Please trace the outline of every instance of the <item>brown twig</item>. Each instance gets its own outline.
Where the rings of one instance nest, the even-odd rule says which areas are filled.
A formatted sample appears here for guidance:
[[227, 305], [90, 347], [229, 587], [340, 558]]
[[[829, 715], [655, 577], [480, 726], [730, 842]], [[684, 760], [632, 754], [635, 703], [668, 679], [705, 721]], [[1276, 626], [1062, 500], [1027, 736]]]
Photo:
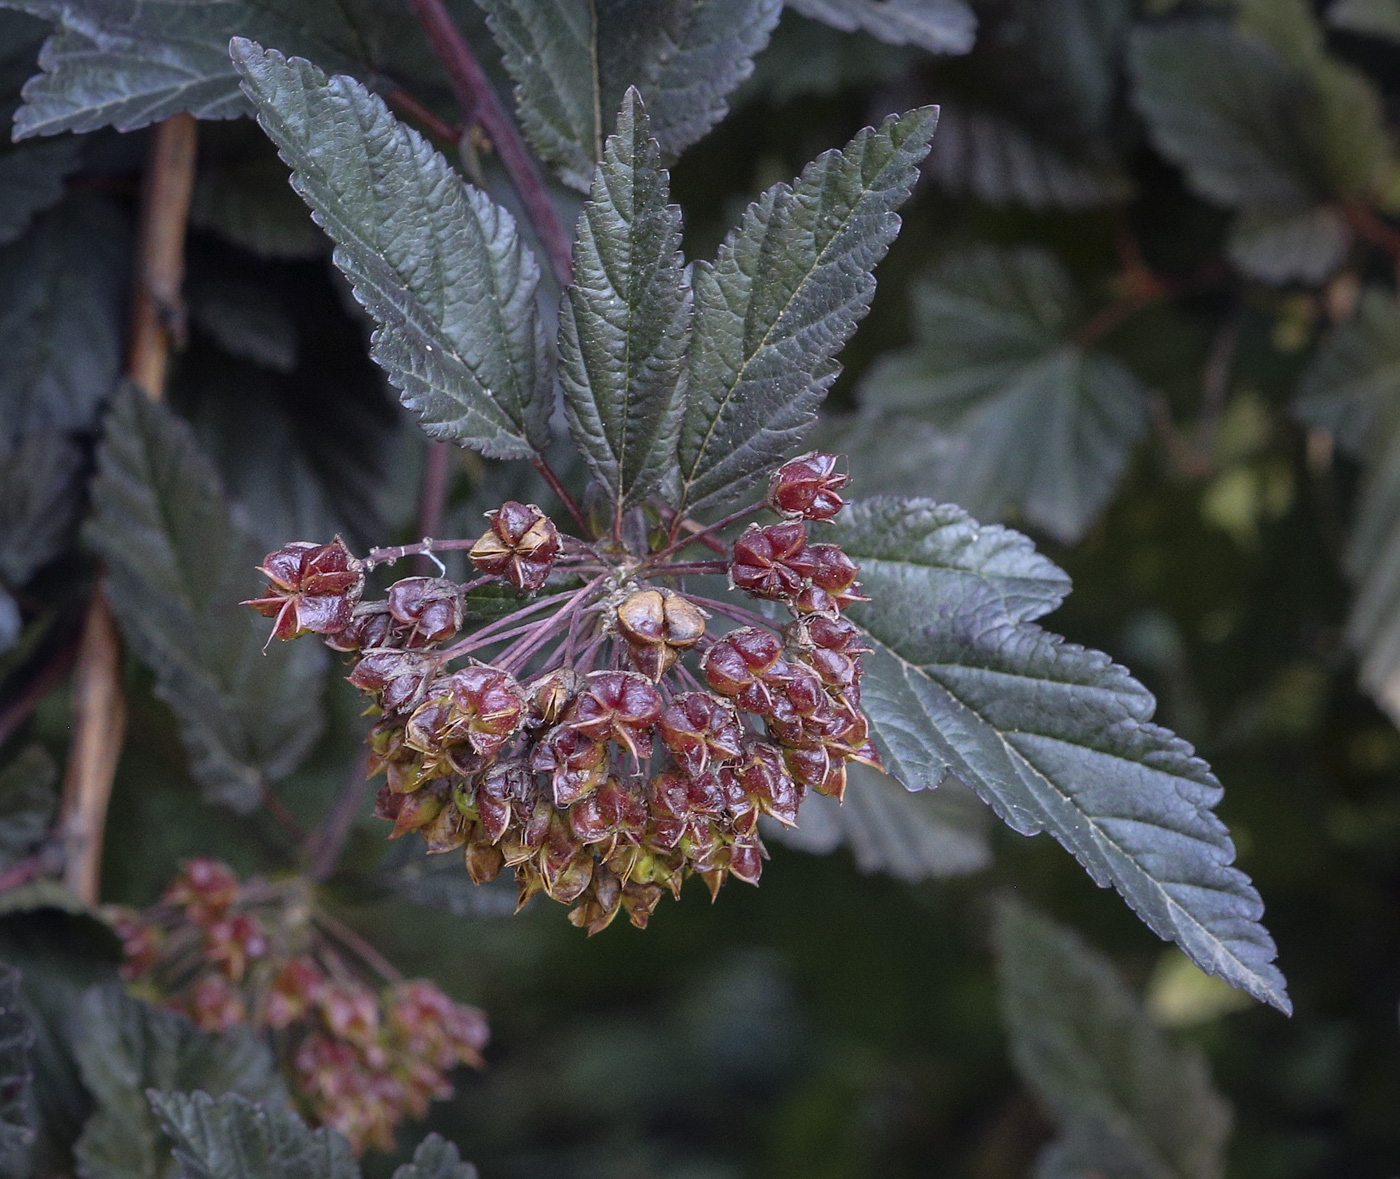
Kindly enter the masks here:
[[[99, 578], [89, 604], [77, 655], [73, 684], [70, 753], [63, 784], [58, 830], [65, 854], [64, 881], [77, 896], [96, 904], [100, 878], [103, 830], [125, 731], [125, 702], [121, 685], [121, 654], [118, 634]], [[184, 245], [197, 151], [196, 120], [187, 113], [165, 120], [153, 132], [143, 185], [127, 374], [152, 400], [163, 397], [171, 347], [184, 341], [184, 315], [180, 295], [184, 269]]]
[[351, 832], [370, 783], [368, 768], [368, 751], [364, 751], [356, 758], [330, 807], [305, 844], [308, 873], [313, 881], [322, 882], [332, 875]]
[[81, 640], [81, 632], [76, 625], [79, 620], [76, 615], [59, 623], [65, 632], [56, 643], [51, 643], [47, 637], [39, 650], [14, 673], [12, 680], [23, 685], [17, 694], [0, 708], [0, 745], [7, 741], [46, 695], [69, 674], [75, 663]]
[[547, 191], [539, 167], [525, 145], [514, 122], [451, 17], [443, 0], [409, 0], [409, 5], [446, 72], [466, 125], [479, 124], [490, 140], [525, 209], [539, 241], [561, 285], [568, 285], [572, 280], [571, 247]]

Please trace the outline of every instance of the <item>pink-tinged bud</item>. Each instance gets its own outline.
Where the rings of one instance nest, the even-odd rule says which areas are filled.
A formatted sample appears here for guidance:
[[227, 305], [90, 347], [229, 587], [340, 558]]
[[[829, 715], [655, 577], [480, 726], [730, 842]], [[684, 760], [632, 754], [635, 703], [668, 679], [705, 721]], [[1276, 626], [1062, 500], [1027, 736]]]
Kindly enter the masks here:
[[482, 573], [500, 576], [519, 589], [532, 592], [543, 586], [561, 547], [556, 526], [536, 505], [507, 501], [497, 511], [487, 514], [491, 525], [468, 553], [475, 567]]
[[765, 504], [782, 516], [812, 520], [828, 520], [835, 516], [845, 504], [838, 491], [849, 483], [849, 475], [838, 470], [841, 456], [814, 451], [786, 463], [773, 474]]
[[323, 545], [307, 542], [294, 542], [267, 555], [259, 569], [270, 582], [262, 597], [244, 602], [265, 617], [276, 618], [272, 635], [281, 639], [290, 639], [306, 633], [334, 634], [348, 625], [364, 587], [364, 567], [349, 551], [338, 537], [331, 544]]

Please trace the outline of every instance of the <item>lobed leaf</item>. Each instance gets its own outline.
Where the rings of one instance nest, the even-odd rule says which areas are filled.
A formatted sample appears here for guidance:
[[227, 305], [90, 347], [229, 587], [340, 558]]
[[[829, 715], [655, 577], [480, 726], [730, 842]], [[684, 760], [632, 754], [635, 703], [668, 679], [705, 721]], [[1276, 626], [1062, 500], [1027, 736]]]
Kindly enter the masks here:
[[1131, 451], [1148, 427], [1146, 392], [1131, 371], [1111, 357], [1076, 345], [1070, 329], [1078, 317], [1069, 277], [1052, 254], [1033, 248], [1005, 249], [982, 247], [951, 255], [915, 293], [915, 344], [878, 362], [860, 386], [870, 410], [916, 415], [950, 434], [959, 445], [938, 467], [938, 494], [980, 514], [997, 518], [1014, 506], [1057, 539], [1070, 542], [1083, 535], [1112, 497]]
[[933, 53], [948, 54], [966, 54], [972, 49], [978, 18], [963, 0], [787, 0], [788, 6], [803, 15], [846, 32], [860, 29], [889, 44], [898, 45], [912, 44]]
[[1048, 4], [1033, 0], [1020, 0], [1013, 11], [1025, 25], [1024, 45], [1041, 73], [1053, 82], [1075, 129], [1081, 132], [1103, 131], [1109, 119], [1119, 82], [1122, 50], [1135, 13], [1132, 0], [1062, 0]]
[[910, 883], [983, 871], [991, 863], [987, 808], [956, 780], [946, 780], [938, 790], [909, 791], [888, 776], [853, 762], [848, 769], [850, 781], [842, 802], [814, 793], [803, 802], [797, 825], [789, 828], [772, 821], [764, 823], [764, 837], [808, 853], [827, 854], [844, 845], [849, 847], [860, 872], [880, 872]]
[[0, 369], [0, 438], [13, 443], [23, 436], [43, 431], [82, 431], [92, 428], [101, 404], [113, 392], [119, 374], [126, 259], [126, 227], [109, 206], [91, 199], [72, 199], [44, 215], [24, 237], [0, 250], [0, 287], [8, 296], [0, 311], [0, 354], [6, 358]]
[[185, 1179], [361, 1179], [348, 1139], [327, 1126], [311, 1132], [293, 1110], [254, 1102], [233, 1092], [217, 1098], [205, 1092], [182, 1093], [153, 1091], [148, 1094], [149, 1103], [170, 1141]]
[[26, 436], [10, 450], [0, 443], [0, 584], [16, 590], [24, 586], [42, 567], [66, 549], [78, 521], [83, 493], [82, 478], [86, 464], [83, 450], [70, 436], [52, 431], [40, 431]]
[[[57, 808], [57, 768], [46, 750], [40, 744], [27, 747], [0, 770], [0, 871], [6, 870], [33, 852], [45, 839]], [[0, 1081], [0, 1095], [6, 1090]]]
[[508, 213], [470, 185], [417, 132], [400, 124], [378, 97], [347, 76], [328, 77], [311, 63], [236, 38], [230, 50], [261, 124], [293, 171], [292, 183], [337, 245], [334, 260], [352, 282], [356, 297], [378, 322], [370, 351], [430, 435], [501, 458], [524, 458], [546, 447], [553, 395], [535, 296], [540, 270]]
[[40, 71], [23, 89], [24, 103], [16, 118], [15, 137], [112, 126], [126, 132], [186, 111], [202, 119], [226, 119], [248, 114], [249, 107], [227, 53], [230, 37], [247, 37], [275, 44], [287, 52], [308, 56], [327, 69], [370, 74], [394, 68], [402, 57], [407, 75], [421, 77], [430, 60], [424, 55], [410, 15], [400, 6], [381, 4], [346, 5], [334, 0], [214, 0], [4, 0], [5, 4], [53, 22], [56, 27], [39, 54]]
[[84, 142], [78, 138], [66, 138], [51, 142], [21, 145], [0, 154], [0, 245], [5, 245], [20, 237], [38, 213], [58, 203], [65, 194], [65, 181], [80, 165]]
[[752, 57], [765, 46], [781, 11], [781, 0], [616, 0], [602, 5], [590, 0], [479, 0], [503, 55], [503, 63], [516, 83], [516, 98], [522, 128], [533, 149], [570, 186], [589, 193], [595, 164], [602, 160], [604, 141], [612, 129], [605, 121], [618, 109], [628, 86], [636, 86], [648, 111], [663, 156], [672, 160], [721, 120], [727, 111], [726, 97], [753, 72]]
[[957, 507], [889, 497], [854, 504], [830, 527], [830, 533], [860, 565], [870, 603], [852, 607], [849, 614], [874, 640], [861, 697], [890, 773], [911, 789], [934, 787], [950, 774], [974, 789], [1014, 831], [1027, 835], [1048, 831], [1077, 857], [1098, 885], [1113, 885], [1158, 936], [1175, 941], [1198, 966], [1286, 1012], [1291, 1009], [1271, 938], [1260, 923], [1262, 902], [1246, 876], [1231, 865], [1235, 852], [1227, 830], [1212, 810], [1223, 792], [1214, 776], [1186, 743], [1152, 722], [1153, 696], [1105, 655], [1071, 644], [1033, 624], [1056, 607], [1068, 590], [1068, 579], [1023, 537], [1002, 528], [979, 526]]
[[327, 664], [326, 652], [315, 643], [280, 644], [264, 653], [266, 626], [238, 601], [254, 595], [260, 549], [234, 522], [210, 463], [200, 451], [189, 426], [130, 387], [121, 394], [110, 412], [93, 487], [94, 512], [87, 538], [107, 562], [107, 597], [132, 647], [156, 674], [156, 694], [174, 710], [196, 775], [210, 797], [241, 811], [257, 806], [266, 787], [295, 768], [313, 745], [322, 726], [321, 688]]
[[693, 512], [740, 496], [791, 453], [815, 420], [815, 410], [840, 369], [835, 357], [868, 309], [876, 285], [872, 272], [901, 225], [895, 210], [910, 194], [937, 123], [937, 109], [931, 107], [888, 118], [879, 129], [864, 128], [843, 151], [828, 151], [809, 164], [794, 185], [778, 184], [752, 205], [721, 246], [715, 264], [695, 263], [692, 280], [696, 305], [688, 402], [680, 434], [681, 506]]
[[463, 1161], [456, 1146], [435, 1134], [429, 1134], [415, 1150], [413, 1161], [402, 1165], [394, 1173], [393, 1179], [478, 1179], [477, 1168], [470, 1163]]
[[1400, 0], [1336, 0], [1328, 8], [1326, 14], [1327, 23], [1333, 27], [1378, 37], [1400, 43]]
[[669, 177], [660, 164], [660, 151], [636, 89], [629, 89], [594, 179], [591, 197], [580, 216], [574, 250], [574, 282], [560, 306], [559, 353], [565, 408], [571, 433], [597, 479], [606, 487], [617, 514], [659, 489], [674, 494], [679, 475], [675, 448], [685, 401], [686, 360], [693, 307], [681, 250], [680, 208], [669, 203]]
[[1006, 899], [998, 906], [995, 930], [1002, 1013], [1015, 1066], [1059, 1124], [1063, 1137], [1040, 1154], [1036, 1179], [1093, 1174], [1139, 1176], [1145, 1179], [1222, 1179], [1231, 1118], [1229, 1108], [1213, 1086], [1201, 1052], [1172, 1044], [1131, 994], [1111, 962], [1072, 932]]
[[1037, 210], [1054, 208], [1073, 210], [1100, 208], [1123, 201], [1132, 192], [1127, 179], [1113, 168], [1076, 161], [1000, 114], [945, 106], [941, 107], [939, 127], [924, 173], [946, 191], [956, 194], [966, 193], [992, 204], [1014, 204]]
[[271, 1051], [248, 1029], [238, 1028], [219, 1036], [204, 1035], [183, 1017], [128, 996], [119, 983], [89, 989], [83, 997], [73, 1048], [85, 1085], [97, 1102], [97, 1110], [88, 1121], [74, 1149], [84, 1179], [161, 1179], [167, 1172], [168, 1147], [162, 1129], [145, 1098], [147, 1089], [202, 1089], [282, 1104], [286, 1099]]
[[1320, 348], [1300, 381], [1295, 411], [1304, 422], [1330, 431], [1343, 449], [1362, 460], [1363, 470], [1357, 511], [1347, 542], [1344, 565], [1357, 590], [1345, 631], [1348, 644], [1359, 657], [1361, 685], [1391, 717], [1400, 723], [1400, 308], [1393, 293], [1373, 288], [1364, 292], [1353, 318], [1333, 331]]
[[30, 1106], [33, 1075], [30, 1056], [35, 1037], [33, 1026], [20, 1006], [20, 973], [8, 965], [0, 964], [0, 1157], [22, 1150], [33, 1141], [35, 1134]]

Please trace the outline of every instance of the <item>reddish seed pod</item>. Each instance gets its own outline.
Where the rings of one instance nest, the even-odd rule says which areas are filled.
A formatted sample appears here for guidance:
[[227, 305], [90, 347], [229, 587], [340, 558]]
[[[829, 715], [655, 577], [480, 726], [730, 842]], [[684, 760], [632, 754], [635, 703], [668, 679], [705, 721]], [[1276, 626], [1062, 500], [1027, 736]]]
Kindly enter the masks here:
[[785, 517], [812, 520], [828, 520], [835, 516], [845, 504], [838, 491], [849, 483], [849, 475], [838, 470], [842, 456], [813, 451], [790, 461], [778, 469], [772, 477], [765, 502], [772, 510]]
[[560, 549], [560, 540], [555, 526], [537, 505], [507, 501], [497, 511], [486, 514], [491, 525], [471, 549], [469, 555], [475, 567], [482, 573], [500, 576], [521, 590], [532, 592], [543, 586]]
[[294, 542], [268, 554], [259, 569], [270, 582], [262, 597], [243, 602], [265, 617], [276, 618], [272, 635], [280, 639], [290, 639], [306, 633], [334, 634], [348, 625], [363, 590], [365, 580], [363, 567], [338, 537], [332, 543], [325, 545], [308, 542]]
[[703, 774], [712, 762], [723, 763], [737, 757], [741, 751], [742, 729], [733, 708], [707, 694], [698, 692], [678, 695], [667, 708], [658, 722], [657, 731], [682, 770], [694, 778]]
[[460, 629], [463, 619], [461, 588], [449, 579], [438, 577], [414, 577], [398, 581], [389, 588], [388, 607], [392, 616], [425, 642], [435, 642], [453, 635]]
[[693, 647], [705, 633], [705, 613], [687, 600], [668, 591], [647, 589], [634, 592], [618, 607], [616, 618], [619, 632], [627, 642], [638, 671], [655, 681], [660, 679], [674, 664], [680, 651]]
[[752, 524], [735, 543], [730, 570], [730, 583], [756, 597], [777, 599], [791, 596], [799, 592], [812, 570], [805, 529], [802, 523], [794, 521], [761, 527]]
[[808, 551], [812, 564], [811, 580], [814, 585], [826, 591], [841, 607], [852, 601], [867, 600], [854, 593], [859, 568], [837, 544], [815, 544], [810, 546]]
[[662, 713], [663, 704], [659, 692], [645, 676], [628, 672], [600, 671], [588, 675], [585, 689], [570, 707], [566, 720], [567, 727], [595, 741], [613, 740], [625, 747], [637, 761], [650, 755], [651, 749], [650, 730]]
[[525, 713], [523, 694], [514, 678], [499, 669], [479, 664], [456, 672], [447, 681], [455, 709], [453, 722], [458, 731], [463, 732], [475, 753], [489, 757], [499, 752], [519, 728]]
[[387, 713], [409, 712], [422, 700], [429, 681], [437, 669], [437, 661], [430, 654], [390, 649], [382, 649], [368, 652], [346, 679], [360, 690], [378, 695], [381, 708]]

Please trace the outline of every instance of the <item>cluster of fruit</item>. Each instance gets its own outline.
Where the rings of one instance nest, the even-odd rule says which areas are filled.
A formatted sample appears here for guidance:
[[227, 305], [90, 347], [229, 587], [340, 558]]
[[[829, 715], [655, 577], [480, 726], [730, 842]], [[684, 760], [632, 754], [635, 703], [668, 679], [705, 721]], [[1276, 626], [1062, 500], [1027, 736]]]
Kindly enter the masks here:
[[[369, 736], [372, 770], [386, 774], [376, 813], [394, 823], [393, 837], [418, 830], [432, 852], [463, 848], [468, 871], [480, 883], [511, 867], [522, 904], [538, 892], [574, 906], [569, 918], [594, 934], [623, 912], [644, 927], [659, 899], [695, 873], [716, 893], [728, 875], [756, 884], [766, 855], [757, 824], [763, 814], [791, 826], [808, 789], [841, 798], [851, 758], [879, 765], [860, 704], [862, 635], [840, 612], [859, 597], [856, 566], [837, 545], [810, 542], [805, 522], [830, 519], [843, 505], [837, 456], [812, 452], [777, 470], [764, 500], [721, 523], [767, 508], [783, 518], [764, 527], [753, 523], [727, 548], [706, 528], [679, 537], [681, 521], [636, 552], [615, 535], [590, 541], [562, 535], [538, 507], [511, 502], [490, 514], [488, 531], [473, 542], [438, 542], [436, 548], [465, 547], [479, 576], [463, 586], [444, 577], [410, 577], [393, 584], [383, 601], [362, 601], [368, 569], [414, 552], [431, 552], [433, 541], [354, 558], [341, 542], [290, 545], [269, 555], [262, 569], [271, 584], [251, 606], [275, 621], [274, 636], [321, 633], [329, 645], [356, 657], [349, 680], [372, 698], [377, 717]], [[495, 582], [537, 597], [446, 646], [472, 617], [472, 592]], [[787, 609], [786, 624], [749, 608], [688, 591], [689, 577], [726, 574], [731, 589]], [[718, 561], [675, 560], [674, 553], [701, 541], [722, 554]], [[720, 635], [709, 634], [707, 620], [717, 615], [742, 624]]]
[[124, 944], [123, 974], [135, 993], [184, 1013], [202, 1030], [221, 1032], [241, 1023], [268, 1035], [304, 1114], [345, 1134], [358, 1152], [368, 1146], [390, 1150], [400, 1121], [425, 1117], [430, 1101], [451, 1096], [450, 1071], [463, 1064], [479, 1068], [489, 1029], [480, 1010], [455, 1003], [430, 981], [367, 976], [374, 966], [326, 929], [314, 911], [303, 880], [280, 885], [254, 879], [242, 883], [227, 865], [202, 857], [188, 862], [157, 904], [144, 911], [123, 913], [116, 923]]

